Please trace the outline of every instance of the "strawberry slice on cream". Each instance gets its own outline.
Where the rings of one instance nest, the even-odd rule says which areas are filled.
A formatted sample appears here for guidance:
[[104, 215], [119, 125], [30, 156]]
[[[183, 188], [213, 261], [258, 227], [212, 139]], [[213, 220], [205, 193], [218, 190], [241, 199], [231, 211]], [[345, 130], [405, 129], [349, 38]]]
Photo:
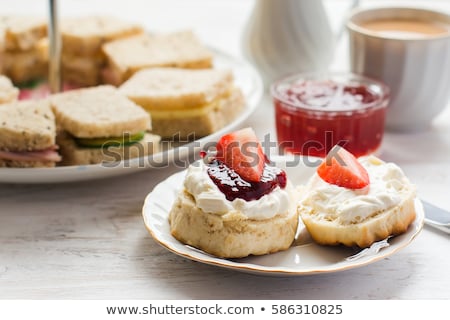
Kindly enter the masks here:
[[317, 174], [325, 181], [332, 184], [350, 189], [362, 189], [369, 185], [370, 181], [369, 176], [367, 171], [350, 152], [337, 144], [329, 153], [317, 170]]
[[247, 181], [257, 182], [261, 181], [261, 177], [264, 171], [266, 158], [261, 145], [252, 128], [245, 128], [240, 130], [230, 133], [221, 137], [216, 146], [217, 152], [217, 159], [221, 161], [231, 168]]

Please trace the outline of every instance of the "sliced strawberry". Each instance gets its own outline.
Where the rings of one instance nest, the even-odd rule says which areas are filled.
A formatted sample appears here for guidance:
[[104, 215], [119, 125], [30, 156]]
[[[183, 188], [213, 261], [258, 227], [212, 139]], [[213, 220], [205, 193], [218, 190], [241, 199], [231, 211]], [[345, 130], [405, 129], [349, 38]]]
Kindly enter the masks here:
[[366, 170], [351, 153], [337, 145], [331, 149], [326, 158], [317, 170], [318, 175], [326, 182], [350, 189], [360, 189], [365, 187], [370, 184], [369, 176]]
[[242, 177], [245, 180], [253, 182], [260, 182], [266, 159], [261, 145], [252, 128], [245, 128], [223, 136], [218, 142], [216, 146], [217, 152], [216, 158], [224, 163]]

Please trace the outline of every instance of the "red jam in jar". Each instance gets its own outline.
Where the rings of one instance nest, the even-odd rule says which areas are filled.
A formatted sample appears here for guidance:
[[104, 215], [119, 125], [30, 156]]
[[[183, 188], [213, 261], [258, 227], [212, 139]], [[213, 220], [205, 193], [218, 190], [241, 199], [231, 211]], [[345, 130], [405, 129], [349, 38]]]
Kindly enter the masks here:
[[357, 157], [375, 152], [380, 146], [384, 132], [385, 112], [388, 103], [389, 89], [381, 83], [364, 77], [352, 74], [330, 74], [328, 75], [315, 75], [293, 76], [274, 84], [271, 89], [275, 107], [277, 138], [282, 151], [290, 153], [324, 157], [333, 146], [338, 144], [344, 147]]

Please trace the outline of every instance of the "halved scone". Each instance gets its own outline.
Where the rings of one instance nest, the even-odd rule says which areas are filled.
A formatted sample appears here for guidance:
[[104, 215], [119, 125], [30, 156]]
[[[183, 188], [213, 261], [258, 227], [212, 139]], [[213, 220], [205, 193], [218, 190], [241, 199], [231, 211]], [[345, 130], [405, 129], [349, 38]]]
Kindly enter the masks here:
[[215, 256], [227, 258], [239, 258], [251, 255], [262, 255], [288, 249], [294, 240], [298, 224], [296, 205], [298, 198], [297, 192], [288, 180], [286, 174], [283, 170], [270, 165], [253, 130], [246, 128], [223, 136], [216, 145], [217, 152], [210, 158], [195, 162], [188, 169], [183, 183], [183, 187], [169, 213], [170, 230], [173, 237], [185, 244], [195, 247]]
[[303, 199], [299, 202], [298, 212], [309, 233], [317, 243], [325, 245], [334, 245], [343, 244], [347, 246], [358, 246], [362, 248], [367, 247], [377, 241], [405, 232], [416, 217], [415, 204], [416, 189], [398, 166], [392, 163], [386, 163], [374, 156], [359, 158], [359, 163], [366, 169], [371, 183], [362, 189], [352, 189], [325, 182], [316, 172], [307, 184]]
[[262, 255], [288, 249], [294, 240], [298, 224], [298, 217], [294, 205], [288, 211], [280, 213], [271, 218], [265, 219], [250, 219], [241, 212], [236, 211], [221, 215], [205, 212], [196, 205], [195, 198], [185, 190], [178, 197], [170, 213], [171, 235], [182, 242], [219, 257], [237, 258], [252, 255]]

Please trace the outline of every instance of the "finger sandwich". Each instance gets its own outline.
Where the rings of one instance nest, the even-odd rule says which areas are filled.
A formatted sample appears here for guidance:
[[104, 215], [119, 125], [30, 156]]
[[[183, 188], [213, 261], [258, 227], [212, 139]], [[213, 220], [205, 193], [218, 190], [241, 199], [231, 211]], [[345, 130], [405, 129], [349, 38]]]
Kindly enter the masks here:
[[13, 85], [10, 79], [4, 76], [0, 75], [0, 104], [8, 103], [11, 102], [16, 101], [19, 93], [19, 90], [15, 87]]
[[0, 17], [0, 28], [4, 30], [4, 48], [8, 51], [26, 51], [32, 49], [40, 39], [44, 38], [47, 34], [47, 26], [44, 18], [32, 16], [26, 16], [13, 15], [7, 16]]
[[48, 58], [47, 49], [48, 47], [44, 41], [47, 33], [47, 28], [45, 19], [32, 16], [9, 16], [7, 17], [0, 17], [0, 40], [2, 49], [0, 55], [1, 60], [0, 65], [2, 73], [9, 77], [14, 83], [19, 84], [46, 77], [48, 68]]
[[64, 80], [69, 83], [82, 86], [93, 86], [98, 85], [101, 81], [101, 70], [103, 66], [104, 62], [103, 56], [93, 56], [89, 57], [81, 56], [75, 54], [67, 53], [63, 53], [61, 59], [63, 75]]
[[153, 132], [165, 138], [170, 138], [176, 135], [183, 139], [190, 137], [197, 138], [211, 134], [232, 121], [245, 106], [245, 102], [241, 91], [234, 86], [233, 76], [230, 70], [211, 69], [193, 70], [174, 68], [152, 68], [139, 71], [119, 87], [119, 91], [151, 114], [153, 125]]
[[49, 167], [54, 167], [56, 162], [61, 160], [55, 144], [55, 119], [48, 102], [44, 100], [34, 101], [23, 101], [0, 105], [0, 167], [18, 167], [22, 168]]
[[152, 35], [144, 34], [110, 42], [103, 45], [102, 49], [107, 59], [107, 65], [102, 74], [104, 82], [115, 85], [120, 85], [138, 71], [145, 68], [154, 67], [173, 67], [195, 69], [210, 68], [212, 65], [212, 55], [210, 51], [202, 45], [195, 35], [189, 31], [175, 32], [177, 33]]
[[147, 132], [151, 127], [151, 118], [147, 112], [121, 94], [113, 86], [100, 86], [96, 87], [76, 90], [54, 95], [50, 98], [52, 107], [55, 114], [57, 125], [63, 130], [58, 135], [58, 144], [60, 144], [63, 157], [63, 165], [83, 165], [119, 161], [148, 155], [157, 151], [159, 146], [160, 137]]
[[61, 29], [63, 45], [62, 54], [62, 67], [65, 80], [71, 82], [82, 85], [92, 86], [100, 83], [100, 73], [105, 61], [101, 48], [104, 43], [142, 33], [143, 29], [138, 25], [107, 16], [90, 16], [86, 17], [76, 17], [63, 20]]
[[65, 51], [82, 56], [93, 56], [101, 51], [101, 46], [106, 42], [142, 33], [143, 31], [142, 27], [136, 24], [125, 21], [114, 17], [106, 16], [86, 16], [82, 17], [74, 17], [65, 19], [62, 23], [61, 30], [64, 47], [64, 51]]
[[48, 71], [48, 56], [43, 54], [42, 50], [37, 47], [39, 44], [35, 48], [25, 51], [16, 51], [12, 52], [6, 51], [3, 54], [3, 73], [9, 77], [15, 84], [24, 84], [30, 81], [46, 78]]

